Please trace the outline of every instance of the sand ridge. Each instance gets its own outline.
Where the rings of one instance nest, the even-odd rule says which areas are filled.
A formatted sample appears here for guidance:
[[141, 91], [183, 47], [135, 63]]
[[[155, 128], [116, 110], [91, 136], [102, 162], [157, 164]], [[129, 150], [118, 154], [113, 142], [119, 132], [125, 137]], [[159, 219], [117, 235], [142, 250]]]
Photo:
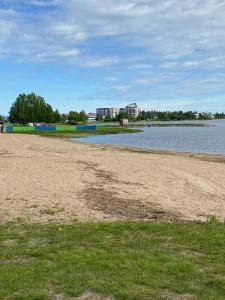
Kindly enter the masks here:
[[0, 222], [5, 222], [20, 219], [30, 222], [37, 222], [44, 223], [49, 222], [66, 223], [75, 220], [85, 221], [90, 220], [135, 219], [198, 220], [204, 220], [210, 215], [215, 215], [221, 218], [225, 218], [225, 158], [221, 156], [179, 154], [160, 151], [129, 150], [116, 147], [78, 143], [67, 140], [28, 135], [0, 134]]

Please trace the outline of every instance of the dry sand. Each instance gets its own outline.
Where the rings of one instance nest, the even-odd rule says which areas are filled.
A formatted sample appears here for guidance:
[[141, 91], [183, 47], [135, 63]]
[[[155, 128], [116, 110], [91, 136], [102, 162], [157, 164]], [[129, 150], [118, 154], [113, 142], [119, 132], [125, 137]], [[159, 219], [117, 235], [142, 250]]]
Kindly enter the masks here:
[[225, 157], [169, 153], [156, 151], [146, 151], [126, 150], [107, 146], [76, 143], [66, 140], [28, 135], [0, 134], [0, 222], [5, 222], [19, 218], [31, 222], [56, 222], [61, 223], [76, 220], [84, 221], [89, 220], [122, 219], [161, 219], [204, 220], [210, 215], [215, 215], [221, 218], [225, 218]]

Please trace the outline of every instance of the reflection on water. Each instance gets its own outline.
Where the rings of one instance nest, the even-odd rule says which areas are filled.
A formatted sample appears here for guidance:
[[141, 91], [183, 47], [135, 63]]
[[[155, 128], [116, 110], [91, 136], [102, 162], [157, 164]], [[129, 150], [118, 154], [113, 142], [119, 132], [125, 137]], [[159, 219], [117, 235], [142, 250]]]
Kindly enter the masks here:
[[[147, 149], [168, 150], [186, 152], [217, 154], [225, 154], [225, 120], [214, 120], [212, 121], [199, 121], [198, 123], [210, 124], [215, 126], [209, 127], [157, 127], [143, 128], [144, 132], [133, 134], [126, 134], [104, 135], [92, 136], [84, 138], [79, 138], [79, 141], [85, 142], [109, 144], [143, 148]], [[180, 123], [194, 123], [185, 121]]]

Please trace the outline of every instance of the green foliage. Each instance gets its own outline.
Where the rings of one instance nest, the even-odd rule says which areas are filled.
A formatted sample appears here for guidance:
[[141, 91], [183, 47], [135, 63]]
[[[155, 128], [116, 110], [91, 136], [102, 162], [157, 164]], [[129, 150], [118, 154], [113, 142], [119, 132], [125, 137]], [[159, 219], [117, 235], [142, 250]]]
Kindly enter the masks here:
[[107, 115], [106, 117], [105, 115], [104, 122], [112, 122], [113, 120], [113, 118], [111, 116]]
[[225, 113], [215, 113], [214, 115], [215, 119], [225, 119]]
[[58, 110], [56, 109], [54, 113], [54, 117], [55, 121], [54, 119], [55, 123], [57, 123], [61, 122], [61, 116]]
[[61, 117], [61, 121], [62, 123], [66, 123], [68, 120], [68, 114], [62, 114]]
[[85, 113], [86, 112], [82, 110], [79, 114], [79, 119], [80, 121], [78, 122], [82, 122], [84, 125], [87, 121], [88, 119], [88, 115]]
[[139, 117], [137, 118], [140, 120], [153, 120], [166, 121], [185, 120], [195, 120], [196, 118], [196, 113], [198, 112], [187, 111], [189, 112], [177, 111], [171, 112], [167, 111], [163, 112], [159, 111], [142, 111]]
[[209, 216], [207, 220], [208, 223], [211, 224], [219, 224], [220, 222], [219, 218], [215, 217], [217, 216], [211, 215], [213, 216]]
[[10, 109], [9, 116], [10, 122], [15, 123], [26, 124], [30, 122], [36, 123], [34, 122], [39, 122], [54, 123], [57, 118], [57, 123], [60, 119], [60, 116], [58, 112], [59, 111], [54, 112], [51, 106], [45, 102], [44, 98], [34, 94], [35, 93], [30, 93], [32, 94], [20, 94], [12, 105]]
[[3, 117], [4, 116], [0, 115], [0, 121], [3, 121]]
[[87, 122], [88, 118], [87, 114], [82, 109], [82, 111], [78, 113], [79, 112], [74, 111], [70, 111], [68, 115], [68, 123], [72, 125], [77, 125], [75, 124], [81, 123], [85, 124]]
[[107, 295], [116, 299], [132, 300], [147, 299], [224, 299], [225, 291], [225, 271], [224, 267], [225, 255], [225, 225], [221, 223], [183, 223], [135, 222], [112, 222], [98, 223], [76, 223], [69, 225], [27, 225], [20, 223], [13, 223], [0, 226], [0, 299], [47, 299], [74, 299], [86, 291], [99, 295], [99, 299], [107, 299]]
[[98, 114], [96, 117], [96, 120], [99, 121], [103, 121], [104, 120], [103, 116]]
[[[171, 121], [190, 120], [196, 120], [197, 111], [189, 111], [185, 112], [181, 111], [171, 111], [173, 112], [167, 111], [155, 111], [151, 110], [153, 111], [142, 111], [138, 117], [137, 116], [137, 120], [148, 120], [167, 121]], [[199, 113], [197, 118], [200, 120], [207, 120], [212, 118], [212, 114], [208, 113]], [[215, 118], [225, 118], [225, 116], [222, 112], [222, 114], [215, 114]]]
[[130, 120], [130, 117], [132, 117], [127, 114], [129, 113], [121, 112], [116, 116], [115, 121], [120, 121], [122, 119], [126, 119]]

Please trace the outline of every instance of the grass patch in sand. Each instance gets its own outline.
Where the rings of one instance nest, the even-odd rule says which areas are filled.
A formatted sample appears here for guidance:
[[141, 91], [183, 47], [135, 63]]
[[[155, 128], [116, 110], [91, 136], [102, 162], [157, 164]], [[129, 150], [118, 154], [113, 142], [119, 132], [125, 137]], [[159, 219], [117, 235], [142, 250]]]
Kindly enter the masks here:
[[20, 222], [0, 225], [0, 299], [25, 299], [29, 300], [62, 299], [176, 299], [224, 299], [225, 291], [225, 223], [212, 222], [202, 223], [126, 222], [85, 223], [75, 223], [71, 225], [27, 225]]
[[117, 127], [99, 127], [96, 131], [90, 130], [92, 131], [60, 131], [52, 132], [30, 131], [16, 132], [13, 134], [28, 134], [44, 136], [49, 137], [65, 138], [82, 137], [93, 135], [115, 134], [130, 133], [138, 133], [143, 131], [138, 129], [133, 129]]

